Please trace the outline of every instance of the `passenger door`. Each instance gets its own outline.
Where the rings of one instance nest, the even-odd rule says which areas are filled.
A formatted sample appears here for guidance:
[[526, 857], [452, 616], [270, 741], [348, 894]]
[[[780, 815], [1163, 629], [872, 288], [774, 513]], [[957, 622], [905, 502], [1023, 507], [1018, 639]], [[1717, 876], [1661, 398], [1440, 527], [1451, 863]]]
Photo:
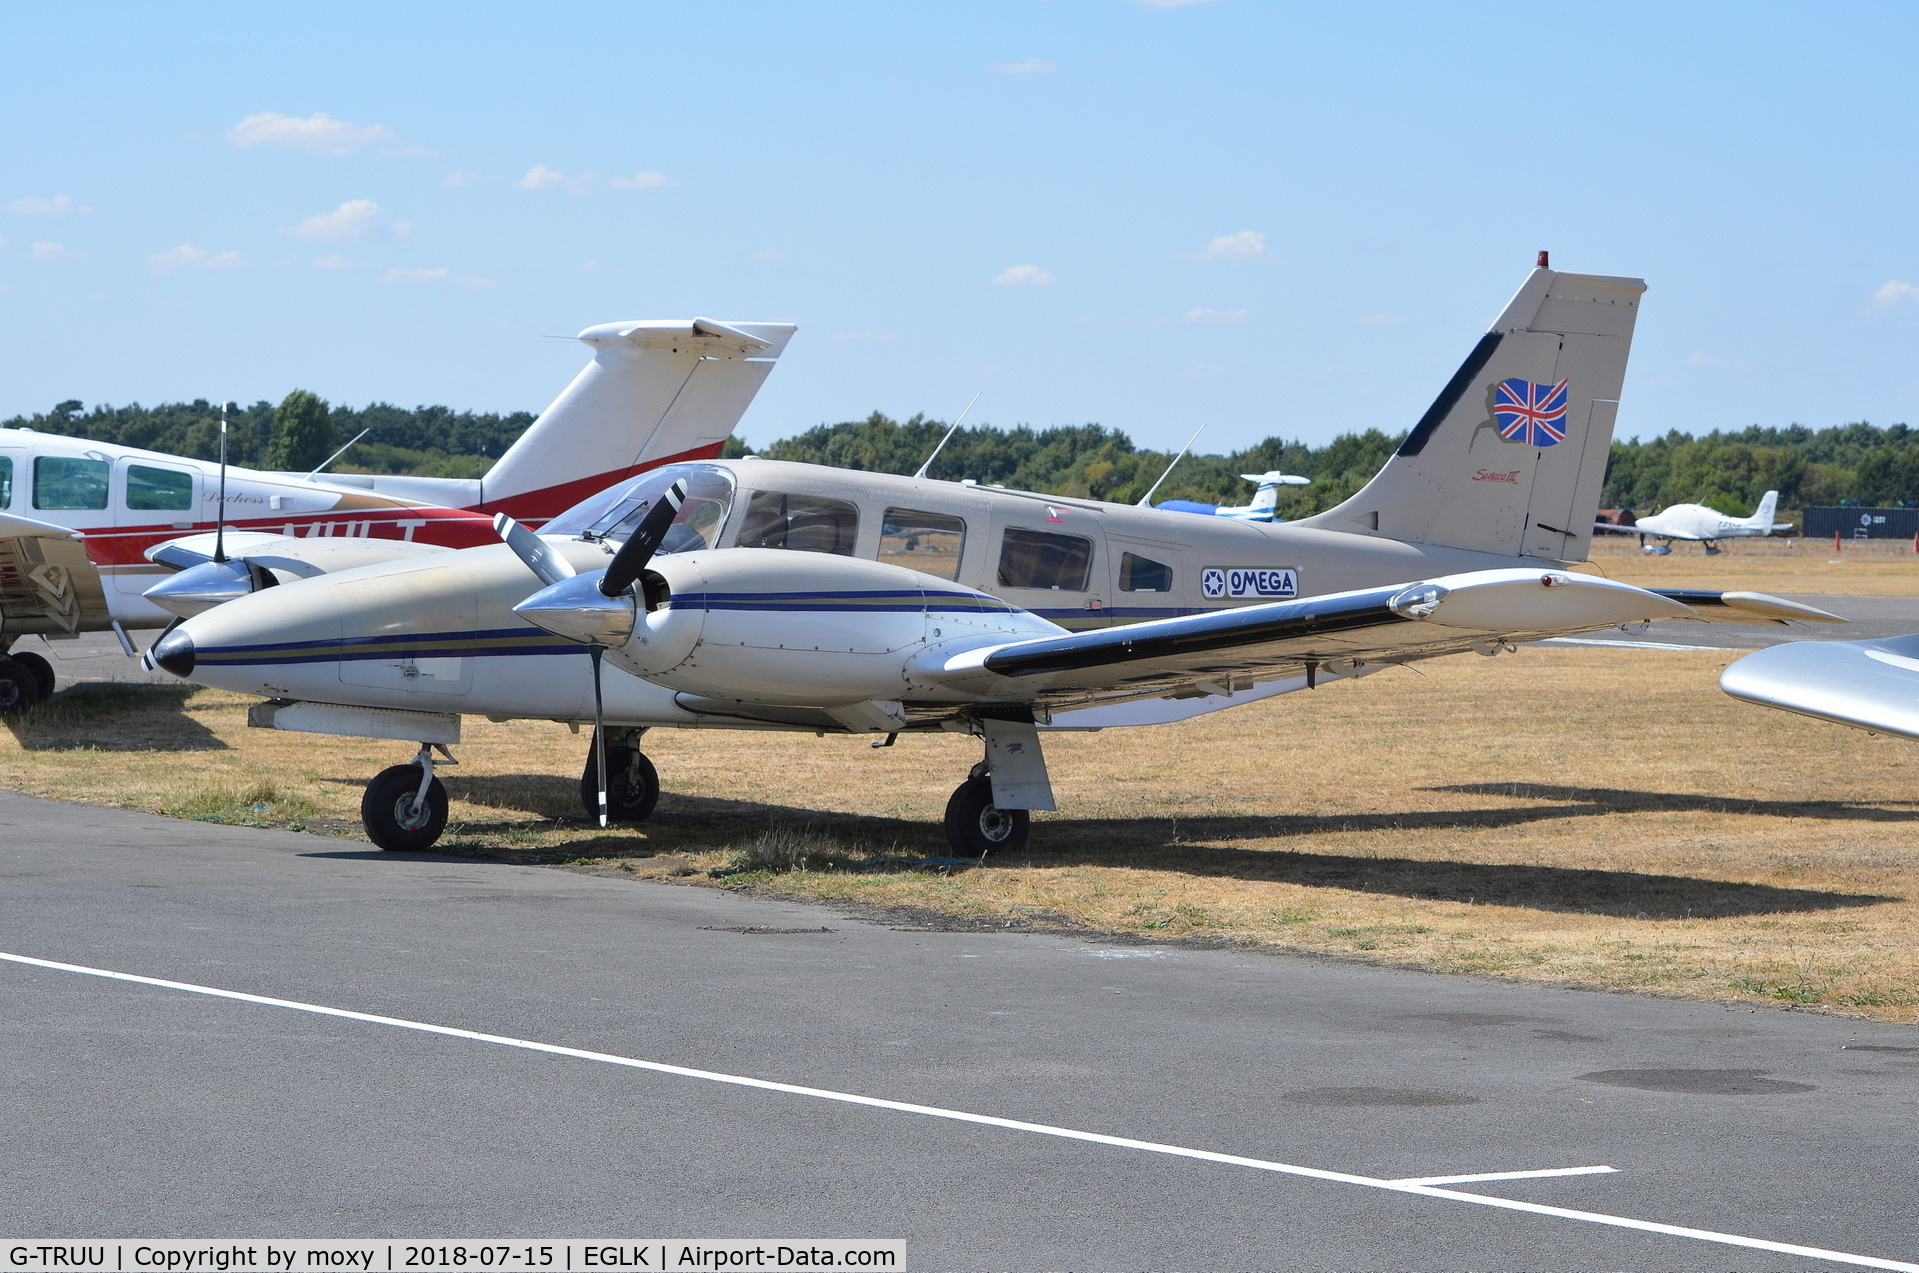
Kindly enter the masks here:
[[180, 534], [192, 533], [199, 502], [199, 473], [176, 466], [122, 458], [113, 483], [114, 523], [121, 533], [115, 537], [112, 574], [116, 591], [138, 595], [169, 572], [164, 568], [147, 563], [143, 554], [150, 545]]
[[1106, 610], [1108, 579], [1103, 531], [1098, 514], [1074, 507], [1045, 505], [1024, 500], [1008, 501], [995, 511], [995, 564], [985, 584], [986, 591], [1074, 631], [1110, 626]]
[[1189, 612], [1185, 594], [1194, 586], [1184, 559], [1184, 546], [1172, 542], [1113, 536], [1108, 539], [1108, 566], [1112, 579], [1110, 603], [1105, 609], [1113, 625], [1180, 616]]

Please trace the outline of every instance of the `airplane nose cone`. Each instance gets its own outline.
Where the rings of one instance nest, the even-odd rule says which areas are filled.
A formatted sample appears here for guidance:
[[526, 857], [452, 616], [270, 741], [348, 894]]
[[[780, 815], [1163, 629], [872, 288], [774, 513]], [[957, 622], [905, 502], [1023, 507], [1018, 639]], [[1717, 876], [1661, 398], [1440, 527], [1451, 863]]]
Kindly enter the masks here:
[[188, 618], [253, 591], [254, 580], [246, 564], [237, 560], [221, 563], [208, 562], [185, 569], [146, 590], [143, 595], [158, 606], [183, 618]]
[[162, 635], [149, 650], [148, 658], [152, 664], [182, 678], [190, 676], [195, 667], [195, 644], [190, 635], [180, 628], [173, 628]]

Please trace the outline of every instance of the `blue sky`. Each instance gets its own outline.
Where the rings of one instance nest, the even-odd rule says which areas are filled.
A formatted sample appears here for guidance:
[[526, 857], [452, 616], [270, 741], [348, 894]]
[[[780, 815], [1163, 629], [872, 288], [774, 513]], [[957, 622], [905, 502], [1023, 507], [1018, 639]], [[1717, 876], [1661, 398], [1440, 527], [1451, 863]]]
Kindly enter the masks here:
[[1648, 279], [1619, 433], [1919, 419], [1919, 202], [1913, 61], [1919, 9], [1908, 4], [1296, 5], [1235, 0], [698, 6], [641, 2], [610, 6], [443, 4], [6, 6], [7, 51], [0, 81], [0, 417], [79, 400], [277, 399], [297, 385], [337, 401], [539, 410], [585, 361], [585, 347], [543, 338], [622, 318], [794, 320], [802, 329], [741, 428], [757, 443], [873, 410], [950, 416], [983, 389], [973, 423], [1104, 423], [1166, 448], [1206, 423], [1200, 450], [1222, 452], [1276, 433], [1319, 442], [1354, 428], [1408, 428], [1544, 246], [1560, 268]]

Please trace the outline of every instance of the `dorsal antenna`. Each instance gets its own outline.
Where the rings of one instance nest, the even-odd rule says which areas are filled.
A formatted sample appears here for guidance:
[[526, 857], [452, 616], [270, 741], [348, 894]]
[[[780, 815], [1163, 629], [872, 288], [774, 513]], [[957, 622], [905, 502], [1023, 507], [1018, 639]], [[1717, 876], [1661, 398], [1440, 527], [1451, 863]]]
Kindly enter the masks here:
[[319, 473], [323, 471], [354, 445], [372, 431], [370, 426], [363, 430], [314, 469], [307, 474], [302, 480], [313, 481]]
[[1193, 435], [1149, 490], [1138, 502], [1136, 506], [1143, 508], [1150, 506], [1149, 501], [1180, 461], [1191, 448], [1206, 426], [1202, 424]]
[[913, 475], [914, 479], [925, 479], [931, 464], [960, 426], [964, 419], [983, 392], [983, 389], [975, 394], [973, 398], [948, 430], [939, 443], [925, 461]]

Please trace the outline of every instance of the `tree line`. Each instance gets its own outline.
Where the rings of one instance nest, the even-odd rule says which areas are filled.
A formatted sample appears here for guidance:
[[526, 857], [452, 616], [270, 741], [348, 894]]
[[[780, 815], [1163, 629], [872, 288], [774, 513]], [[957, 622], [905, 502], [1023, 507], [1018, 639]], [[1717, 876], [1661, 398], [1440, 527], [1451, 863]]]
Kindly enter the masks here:
[[[1649, 513], [1676, 503], [1703, 503], [1729, 513], [1748, 514], [1767, 490], [1779, 490], [1781, 510], [1854, 501], [1869, 505], [1919, 502], [1919, 430], [1859, 422], [1817, 430], [1800, 425], [1614, 441], [1600, 505]], [[230, 459], [234, 464], [277, 471], [309, 471], [363, 429], [371, 429], [329, 471], [480, 477], [536, 418], [530, 412], [488, 413], [374, 403], [357, 410], [297, 389], [279, 403], [228, 404]], [[1125, 433], [1093, 423], [1048, 428], [979, 426], [959, 429], [931, 465], [929, 476], [1127, 503], [1136, 502], [1168, 469], [1173, 453], [1137, 447]], [[1311, 478], [1311, 486], [1282, 488], [1278, 515], [1293, 519], [1329, 508], [1358, 490], [1390, 457], [1402, 437], [1369, 430], [1340, 436], [1321, 447], [1273, 436], [1232, 454], [1184, 456], [1153, 496], [1243, 505], [1253, 492], [1240, 475], [1279, 470]], [[71, 399], [44, 413], [0, 421], [0, 427], [25, 428], [212, 460], [218, 456], [220, 406], [208, 402], [92, 407]], [[947, 430], [947, 423], [918, 415], [899, 422], [877, 411], [862, 420], [823, 424], [756, 449], [763, 456], [865, 471], [911, 474], [926, 460]], [[738, 457], [754, 449], [732, 437], [722, 454]]]

